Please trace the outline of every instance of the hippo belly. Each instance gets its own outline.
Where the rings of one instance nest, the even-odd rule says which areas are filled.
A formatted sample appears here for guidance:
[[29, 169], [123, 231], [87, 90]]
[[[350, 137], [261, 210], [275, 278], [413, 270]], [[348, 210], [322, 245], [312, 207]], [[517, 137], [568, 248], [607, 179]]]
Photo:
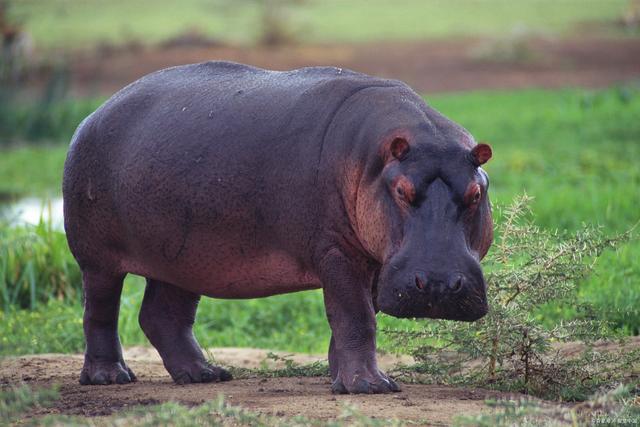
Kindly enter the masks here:
[[172, 264], [170, 268], [158, 268], [153, 261], [125, 257], [122, 266], [123, 270], [145, 277], [151, 277], [177, 285], [194, 293], [214, 298], [241, 299], [265, 297], [279, 294], [321, 288], [321, 282], [315, 274], [304, 269], [298, 261], [284, 252], [246, 254], [226, 258], [223, 264], [216, 256], [201, 253], [191, 262]]

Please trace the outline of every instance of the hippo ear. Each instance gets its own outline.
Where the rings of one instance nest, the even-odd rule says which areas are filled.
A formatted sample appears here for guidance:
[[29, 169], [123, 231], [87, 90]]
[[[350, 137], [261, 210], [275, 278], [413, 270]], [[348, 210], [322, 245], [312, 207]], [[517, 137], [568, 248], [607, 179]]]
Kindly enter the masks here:
[[483, 143], [479, 143], [470, 151], [472, 161], [476, 166], [480, 166], [486, 163], [492, 156], [492, 151], [491, 147], [487, 144]]
[[389, 148], [391, 155], [398, 160], [402, 160], [406, 156], [410, 149], [408, 141], [403, 137], [395, 137], [391, 142]]

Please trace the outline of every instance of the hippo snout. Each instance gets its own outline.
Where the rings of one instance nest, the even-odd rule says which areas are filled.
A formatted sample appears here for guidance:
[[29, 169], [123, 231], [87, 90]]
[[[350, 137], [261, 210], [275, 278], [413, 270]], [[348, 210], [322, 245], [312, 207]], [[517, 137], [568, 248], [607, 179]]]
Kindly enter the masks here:
[[470, 282], [468, 278], [462, 273], [452, 273], [445, 281], [436, 279], [434, 275], [428, 275], [419, 269], [415, 274], [415, 285], [418, 290], [422, 292], [430, 292], [435, 289], [440, 293], [445, 293], [458, 294], [468, 287]]
[[488, 312], [488, 305], [486, 295], [486, 286], [483, 276], [459, 271], [449, 272], [426, 271], [418, 269], [410, 273], [400, 274], [395, 278], [382, 279], [379, 284], [377, 303], [382, 312], [397, 317], [420, 317], [467, 321], [478, 320]]

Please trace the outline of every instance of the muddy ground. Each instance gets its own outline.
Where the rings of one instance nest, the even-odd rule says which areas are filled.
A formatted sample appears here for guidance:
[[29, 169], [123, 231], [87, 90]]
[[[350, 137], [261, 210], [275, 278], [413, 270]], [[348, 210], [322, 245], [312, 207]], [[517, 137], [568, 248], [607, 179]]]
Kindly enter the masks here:
[[[483, 401], [488, 398], [508, 397], [507, 394], [487, 390], [430, 385], [403, 385], [403, 392], [387, 395], [347, 396], [330, 394], [330, 379], [325, 377], [261, 378], [234, 380], [225, 383], [180, 385], [173, 384], [155, 351], [147, 348], [133, 348], [125, 351], [125, 358], [138, 377], [138, 382], [129, 385], [81, 386], [77, 381], [82, 365], [82, 355], [42, 355], [6, 358], [0, 362], [0, 387], [24, 382], [34, 387], [60, 386], [60, 398], [52, 407], [36, 409], [24, 414], [24, 419], [53, 414], [77, 415], [90, 417], [103, 416], [138, 405], [150, 405], [173, 400], [189, 405], [199, 404], [223, 394], [229, 403], [259, 412], [279, 416], [303, 415], [320, 419], [334, 418], [340, 415], [346, 403], [356, 406], [366, 415], [383, 418], [395, 418], [418, 421], [422, 424], [437, 425], [449, 425], [455, 415], [480, 413], [489, 409]], [[219, 363], [245, 367], [257, 367], [266, 357], [266, 351], [249, 349], [215, 349], [211, 352]], [[293, 358], [297, 363], [308, 363], [321, 358], [296, 354]], [[397, 358], [387, 356], [381, 358], [381, 366], [389, 367], [398, 362]]]
[[168, 66], [212, 60], [230, 60], [267, 68], [281, 70], [318, 65], [329, 65], [352, 69], [374, 75], [404, 80], [420, 93], [430, 93], [479, 89], [496, 89], [536, 87], [553, 88], [570, 86], [585, 87], [602, 87], [640, 77], [640, 38], [601, 38], [584, 35], [567, 39], [538, 38], [530, 39], [485, 39], [473, 38], [403, 42], [362, 43], [358, 44], [285, 46], [276, 48], [190, 45], [144, 47], [136, 45], [127, 47], [105, 48], [72, 54], [70, 61], [72, 91], [79, 95], [98, 94], [108, 95], [145, 74]]

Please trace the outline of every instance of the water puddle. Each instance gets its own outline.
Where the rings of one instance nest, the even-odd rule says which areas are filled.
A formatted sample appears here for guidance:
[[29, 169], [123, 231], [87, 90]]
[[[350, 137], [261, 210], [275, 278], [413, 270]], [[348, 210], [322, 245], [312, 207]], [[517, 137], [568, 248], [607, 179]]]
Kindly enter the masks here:
[[7, 219], [9, 223], [15, 225], [26, 224], [37, 225], [42, 219], [46, 222], [50, 222], [54, 228], [63, 230], [63, 202], [62, 198], [57, 198], [49, 200], [45, 200], [35, 197], [27, 197], [19, 200], [15, 202], [0, 206], [0, 217]]

